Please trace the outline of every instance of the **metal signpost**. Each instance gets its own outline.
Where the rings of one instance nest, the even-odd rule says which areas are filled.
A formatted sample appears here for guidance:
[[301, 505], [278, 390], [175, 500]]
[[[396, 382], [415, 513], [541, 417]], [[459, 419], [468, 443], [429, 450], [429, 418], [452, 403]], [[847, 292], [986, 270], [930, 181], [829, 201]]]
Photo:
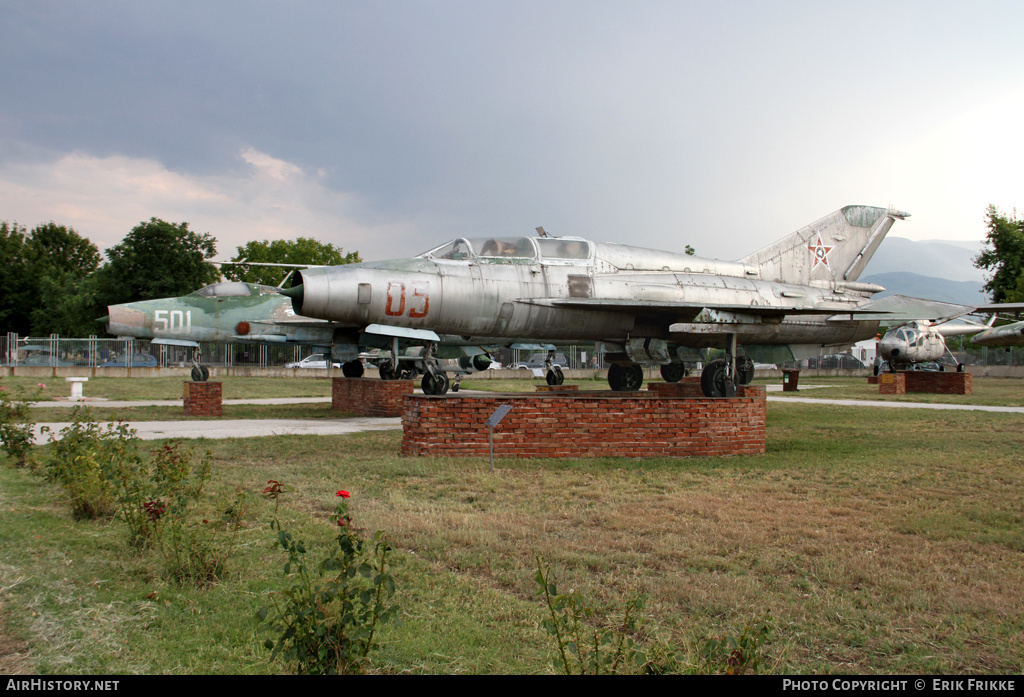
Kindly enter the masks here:
[[493, 428], [502, 421], [502, 419], [514, 408], [510, 405], [500, 405], [495, 411], [487, 420], [485, 423], [489, 430], [490, 467], [492, 474], [494, 470], [493, 463]]

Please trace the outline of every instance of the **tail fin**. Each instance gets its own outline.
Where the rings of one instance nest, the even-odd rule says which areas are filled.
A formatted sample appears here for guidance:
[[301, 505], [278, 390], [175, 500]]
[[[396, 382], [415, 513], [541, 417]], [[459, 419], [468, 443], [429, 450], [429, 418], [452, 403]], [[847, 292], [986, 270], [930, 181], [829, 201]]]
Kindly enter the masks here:
[[810, 284], [815, 281], [825, 282], [850, 283], [856, 281], [896, 219], [905, 219], [910, 214], [892, 209], [854, 205], [845, 207], [744, 258], [742, 262], [760, 268], [760, 279], [801, 284]]

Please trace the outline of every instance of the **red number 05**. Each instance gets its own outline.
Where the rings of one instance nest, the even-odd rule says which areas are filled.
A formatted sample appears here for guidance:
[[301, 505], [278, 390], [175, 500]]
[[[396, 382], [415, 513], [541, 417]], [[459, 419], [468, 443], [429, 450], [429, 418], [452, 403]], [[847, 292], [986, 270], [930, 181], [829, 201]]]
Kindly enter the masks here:
[[[408, 316], [412, 318], [421, 318], [427, 316], [429, 309], [429, 282], [424, 281], [411, 284], [411, 295]], [[405, 313], [406, 303], [406, 287], [404, 282], [391, 281], [387, 288], [385, 314], [389, 316], [400, 316]]]

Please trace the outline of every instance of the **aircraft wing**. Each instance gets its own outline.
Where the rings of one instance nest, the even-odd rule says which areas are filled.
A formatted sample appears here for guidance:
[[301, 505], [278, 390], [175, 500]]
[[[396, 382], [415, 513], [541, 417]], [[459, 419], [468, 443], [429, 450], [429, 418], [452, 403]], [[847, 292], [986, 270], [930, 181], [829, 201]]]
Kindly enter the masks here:
[[978, 312], [993, 313], [1010, 313], [1019, 314], [1024, 311], [1024, 303], [1002, 303], [998, 304], [993, 304], [978, 306], [974, 309]]
[[271, 326], [276, 325], [286, 325], [292, 327], [301, 327], [322, 328], [328, 325], [337, 324], [330, 321], [304, 317], [300, 316], [292, 316], [283, 318], [275, 319], [253, 320], [249, 323], [254, 324], [267, 325]]
[[[872, 301], [858, 307], [856, 312], [858, 319], [875, 320], [887, 323], [902, 323], [919, 320], [928, 320], [939, 323], [973, 312], [975, 307], [922, 299], [899, 295], [895, 295]], [[851, 314], [845, 310], [836, 315], [835, 319], [844, 318]]]
[[867, 309], [863, 306], [840, 310], [834, 307], [819, 307], [805, 305], [773, 306], [721, 303], [699, 303], [693, 304], [662, 301], [653, 301], [582, 298], [552, 298], [550, 299], [521, 299], [516, 302], [541, 306], [575, 309], [605, 310], [612, 312], [631, 312], [639, 314], [660, 314], [671, 315], [674, 321], [691, 321], [705, 310], [711, 310], [766, 317], [781, 317], [789, 315], [847, 315], [876, 314], [883, 311], [878, 309]]

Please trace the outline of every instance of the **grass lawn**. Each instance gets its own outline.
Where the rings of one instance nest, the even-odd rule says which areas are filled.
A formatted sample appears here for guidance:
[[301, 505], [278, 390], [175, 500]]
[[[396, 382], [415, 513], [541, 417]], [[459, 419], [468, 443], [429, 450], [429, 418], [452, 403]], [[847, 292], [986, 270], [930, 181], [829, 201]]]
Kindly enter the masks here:
[[[158, 556], [129, 549], [119, 523], [74, 521], [60, 488], [0, 458], [0, 672], [85, 673], [282, 673], [290, 667], [268, 661], [254, 613], [282, 583], [285, 558], [268, 526], [273, 507], [257, 495], [271, 478], [294, 488], [282, 501], [281, 522], [315, 551], [330, 545], [335, 490], [348, 489], [355, 523], [367, 531], [386, 530], [392, 542], [403, 625], [386, 627], [371, 669], [381, 673], [550, 673], [554, 645], [538, 625], [546, 616], [533, 586], [538, 555], [554, 569], [561, 588], [573, 588], [597, 608], [596, 624], [615, 614], [636, 591], [649, 595], [644, 625], [634, 638], [648, 646], [670, 647], [693, 664], [707, 638], [734, 636], [769, 617], [772, 629], [762, 669], [790, 673], [1020, 673], [1024, 668], [1024, 503], [1024, 429], [1019, 415], [964, 412], [881, 412], [865, 408], [773, 402], [769, 404], [767, 454], [755, 457], [674, 459], [498, 460], [492, 474], [485, 459], [399, 457], [399, 431], [341, 436], [285, 436], [201, 443], [214, 457], [210, 518], [242, 490], [249, 501], [228, 577], [207, 587], [179, 586], [165, 579]], [[860, 389], [840, 382], [829, 393]], [[287, 389], [250, 385], [254, 392]]]

